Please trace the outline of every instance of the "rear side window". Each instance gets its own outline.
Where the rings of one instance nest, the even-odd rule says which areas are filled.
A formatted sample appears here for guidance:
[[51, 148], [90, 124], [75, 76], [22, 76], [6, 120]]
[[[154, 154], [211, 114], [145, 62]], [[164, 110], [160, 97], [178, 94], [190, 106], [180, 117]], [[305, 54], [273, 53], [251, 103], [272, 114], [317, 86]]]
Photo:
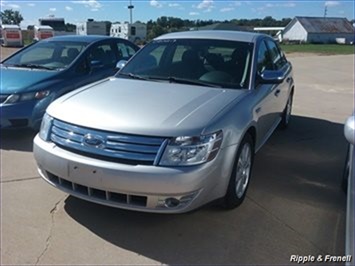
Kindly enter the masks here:
[[119, 60], [127, 60], [132, 56], [134, 55], [136, 51], [130, 46], [122, 42], [118, 43], [117, 44], [118, 54]]

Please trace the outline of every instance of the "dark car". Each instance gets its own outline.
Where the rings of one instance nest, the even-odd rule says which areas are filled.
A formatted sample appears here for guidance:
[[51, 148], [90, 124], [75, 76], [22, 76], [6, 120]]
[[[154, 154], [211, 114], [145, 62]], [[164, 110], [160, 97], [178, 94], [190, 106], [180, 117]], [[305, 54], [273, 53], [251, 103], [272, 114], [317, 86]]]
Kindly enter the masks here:
[[29, 45], [1, 62], [1, 76], [0, 109], [1, 117], [0, 128], [7, 128], [30, 127], [35, 129], [39, 128], [43, 116], [47, 107], [53, 100], [66, 93], [82, 86], [99, 80], [115, 74], [117, 62], [121, 60], [128, 60], [140, 48], [127, 40], [105, 36], [58, 36]]

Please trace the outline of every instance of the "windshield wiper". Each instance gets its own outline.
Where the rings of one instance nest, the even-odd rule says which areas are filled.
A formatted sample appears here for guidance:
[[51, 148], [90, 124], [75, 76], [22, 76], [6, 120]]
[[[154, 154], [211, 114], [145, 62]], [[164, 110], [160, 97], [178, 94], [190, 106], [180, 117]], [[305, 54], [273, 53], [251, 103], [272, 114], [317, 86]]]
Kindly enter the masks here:
[[168, 81], [171, 83], [176, 83], [194, 85], [204, 86], [220, 88], [222, 87], [219, 85], [209, 83], [202, 81], [185, 79], [171, 76], [169, 77], [164, 77], [150, 76], [144, 77], [136, 74], [130, 73], [118, 73], [118, 75], [122, 75], [133, 79], [143, 80], [147, 80], [160, 81], [158, 80]]
[[10, 66], [19, 67], [27, 68], [38, 69], [53, 70], [57, 69], [56, 68], [52, 67], [47, 67], [42, 65], [32, 64], [15, 64]]
[[118, 75], [120, 75], [128, 77], [133, 79], [144, 80], [148, 80], [150, 79], [139, 75], [138, 75], [131, 73], [118, 73]]
[[168, 81], [171, 83], [175, 83], [193, 85], [204, 86], [220, 88], [222, 87], [219, 85], [213, 84], [206, 82], [197, 80], [193, 80], [181, 78], [171, 76], [169, 77], [154, 77], [150, 76], [149, 79], [158, 80], [163, 80]]

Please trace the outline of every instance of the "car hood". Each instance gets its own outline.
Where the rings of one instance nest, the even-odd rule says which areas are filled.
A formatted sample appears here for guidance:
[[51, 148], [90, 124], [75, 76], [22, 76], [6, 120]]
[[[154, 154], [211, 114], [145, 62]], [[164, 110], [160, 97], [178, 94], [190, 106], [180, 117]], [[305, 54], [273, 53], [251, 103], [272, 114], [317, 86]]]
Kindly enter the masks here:
[[17, 68], [10, 68], [1, 66], [1, 94], [6, 94], [19, 93], [34, 90], [33, 86], [42, 82], [58, 74], [58, 71], [50, 71], [36, 70]]
[[116, 78], [110, 78], [93, 86], [87, 86], [61, 97], [50, 106], [47, 111], [51, 116], [69, 123], [86, 127], [110, 131], [143, 135], [166, 136], [176, 136], [182, 134], [199, 135], [212, 119], [218, 113], [235, 99], [246, 93], [245, 90], [236, 90], [177, 84], [162, 82], [144, 81]]

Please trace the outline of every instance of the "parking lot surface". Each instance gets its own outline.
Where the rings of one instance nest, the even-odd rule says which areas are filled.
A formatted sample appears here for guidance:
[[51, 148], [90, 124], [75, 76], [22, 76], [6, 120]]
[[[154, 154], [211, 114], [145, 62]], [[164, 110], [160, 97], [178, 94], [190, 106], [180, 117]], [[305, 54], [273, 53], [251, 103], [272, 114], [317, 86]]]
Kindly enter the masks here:
[[236, 210], [224, 211], [215, 206], [206, 206], [191, 213], [180, 215], [163, 215], [132, 212], [98, 205], [80, 200], [54, 189], [39, 177], [32, 153], [32, 139], [35, 133], [28, 131], [1, 131], [1, 264], [8, 264], [162, 264], [290, 264], [290, 255], [344, 255], [346, 198], [340, 187], [346, 150], [346, 142], [343, 136], [343, 124], [354, 108], [354, 56], [289, 56], [294, 66], [296, 85], [292, 120], [289, 129], [285, 131], [277, 130], [266, 144], [256, 155], [251, 183], [245, 202]]

